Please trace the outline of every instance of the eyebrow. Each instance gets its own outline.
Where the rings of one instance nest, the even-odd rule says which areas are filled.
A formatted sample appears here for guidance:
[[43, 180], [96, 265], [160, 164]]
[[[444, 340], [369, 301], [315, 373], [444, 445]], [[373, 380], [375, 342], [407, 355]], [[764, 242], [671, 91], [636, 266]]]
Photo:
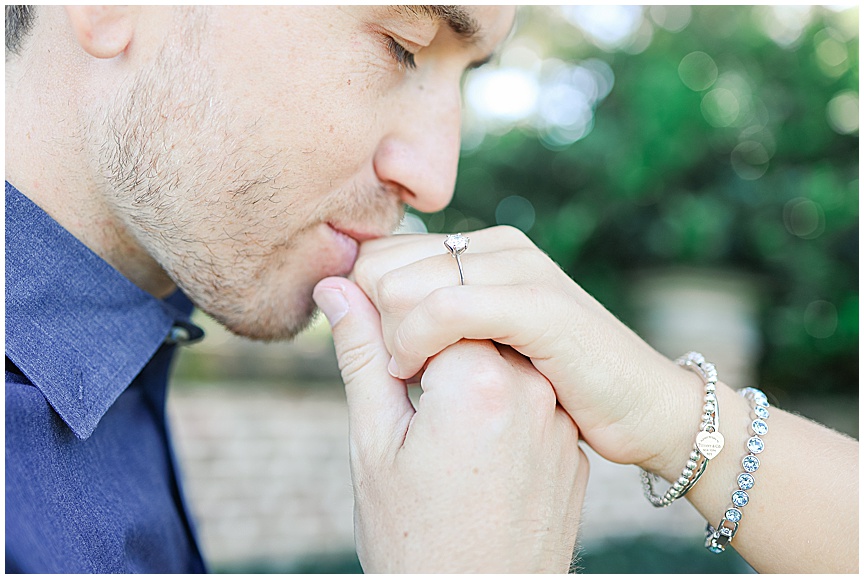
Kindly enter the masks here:
[[444, 22], [457, 35], [464, 40], [475, 43], [479, 40], [481, 26], [463, 7], [454, 5], [407, 5], [393, 7], [397, 12], [418, 18], [423, 17]]

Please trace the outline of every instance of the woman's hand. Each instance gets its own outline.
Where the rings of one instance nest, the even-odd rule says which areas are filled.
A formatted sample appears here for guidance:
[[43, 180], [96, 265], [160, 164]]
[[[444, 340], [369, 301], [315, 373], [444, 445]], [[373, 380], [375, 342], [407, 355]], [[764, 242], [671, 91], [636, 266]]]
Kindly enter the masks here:
[[[401, 236], [364, 243], [354, 275], [380, 311], [387, 348], [393, 356], [396, 376], [406, 377], [437, 361], [436, 353], [459, 340], [489, 338], [518, 350], [553, 383], [559, 402], [575, 420], [584, 439], [602, 456], [614, 462], [636, 464], [671, 481], [679, 476], [698, 430], [704, 395], [702, 379], [658, 354], [572, 281], [522, 234], [510, 228], [496, 228], [470, 233], [471, 248], [461, 256], [466, 286], [460, 286], [457, 265], [444, 249], [442, 235]], [[751, 494], [752, 502], [735, 537], [733, 547], [759, 572], [788, 573], [837, 573], [858, 571], [858, 442], [805, 419], [772, 407], [766, 446]], [[685, 498], [714, 525], [730, 505], [730, 488], [740, 471], [753, 419], [748, 401], [719, 381], [715, 393], [722, 412], [721, 430], [727, 445]]]
[[379, 310], [387, 350], [392, 354], [391, 373], [406, 380], [420, 371], [429, 359], [458, 340], [488, 338], [511, 347], [530, 359], [536, 368], [552, 382], [560, 403], [578, 424], [583, 438], [603, 457], [614, 462], [635, 464], [668, 477], [677, 477], [697, 431], [702, 403], [702, 385], [699, 378], [656, 352], [583, 290], [521, 232], [509, 227], [497, 227], [467, 234], [471, 240], [469, 250], [461, 255], [466, 285], [460, 286], [457, 264], [443, 246], [444, 235], [404, 235], [364, 242], [352, 276]]

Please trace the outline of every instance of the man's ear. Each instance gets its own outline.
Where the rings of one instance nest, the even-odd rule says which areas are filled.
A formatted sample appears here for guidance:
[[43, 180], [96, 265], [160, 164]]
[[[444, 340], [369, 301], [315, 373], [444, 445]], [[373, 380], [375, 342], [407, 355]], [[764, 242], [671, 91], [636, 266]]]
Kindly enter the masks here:
[[132, 39], [137, 12], [136, 8], [128, 6], [67, 6], [66, 9], [70, 23], [80, 45], [87, 53], [97, 58], [112, 58], [124, 52]]

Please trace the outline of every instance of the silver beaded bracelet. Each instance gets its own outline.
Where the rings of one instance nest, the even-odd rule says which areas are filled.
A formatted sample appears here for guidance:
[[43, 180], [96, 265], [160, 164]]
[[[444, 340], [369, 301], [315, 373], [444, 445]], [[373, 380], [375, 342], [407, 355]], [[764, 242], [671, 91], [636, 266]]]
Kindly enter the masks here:
[[738, 490], [733, 491], [731, 499], [733, 505], [728, 508], [716, 529], [711, 524], [707, 524], [705, 545], [708, 550], [716, 554], [722, 553], [734, 537], [737, 532], [742, 516], [741, 508], [749, 503], [750, 498], [747, 492], [755, 485], [755, 479], [753, 473], [760, 467], [760, 462], [756, 455], [761, 453], [764, 449], [764, 441], [760, 437], [766, 434], [768, 430], [766, 421], [769, 416], [769, 404], [763, 391], [750, 387], [737, 392], [752, 402], [755, 418], [752, 422], [750, 428], [754, 434], [746, 443], [748, 454], [742, 459], [742, 467], [745, 472], [738, 475], [737, 482]]
[[717, 370], [713, 364], [705, 361], [705, 357], [696, 352], [689, 352], [675, 362], [699, 374], [705, 385], [705, 395], [701, 425], [688, 460], [680, 476], [666, 492], [663, 496], [655, 495], [652, 484], [660, 477], [644, 470], [641, 471], [641, 479], [645, 497], [656, 507], [666, 507], [679, 498], [683, 497], [698, 481], [706, 469], [708, 462], [719, 454], [723, 447], [724, 439], [719, 430], [719, 407], [716, 397]]

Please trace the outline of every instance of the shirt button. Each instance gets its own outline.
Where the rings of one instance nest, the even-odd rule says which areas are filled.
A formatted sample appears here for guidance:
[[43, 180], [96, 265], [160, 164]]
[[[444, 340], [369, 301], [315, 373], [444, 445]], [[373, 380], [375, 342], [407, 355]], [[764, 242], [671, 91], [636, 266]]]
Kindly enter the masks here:
[[198, 342], [204, 337], [204, 333], [201, 328], [193, 324], [177, 321], [170, 330], [168, 335], [165, 339], [165, 344], [172, 345], [186, 345]]

